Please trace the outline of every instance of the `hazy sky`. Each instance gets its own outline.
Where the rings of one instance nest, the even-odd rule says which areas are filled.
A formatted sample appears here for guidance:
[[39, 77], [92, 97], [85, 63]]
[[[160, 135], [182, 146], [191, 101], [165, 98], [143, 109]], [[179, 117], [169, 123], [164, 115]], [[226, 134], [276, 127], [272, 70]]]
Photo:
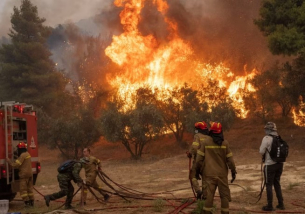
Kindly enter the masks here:
[[[70, 22], [76, 22], [83, 19], [93, 16], [99, 13], [104, 10], [107, 10], [111, 5], [113, 1], [111, 0], [31, 0], [32, 3], [37, 6], [39, 16], [46, 18], [45, 24], [54, 27], [59, 24]], [[11, 26], [10, 17], [13, 12], [13, 7], [15, 6], [19, 7], [22, 0], [0, 0], [0, 37], [7, 35], [8, 31]]]

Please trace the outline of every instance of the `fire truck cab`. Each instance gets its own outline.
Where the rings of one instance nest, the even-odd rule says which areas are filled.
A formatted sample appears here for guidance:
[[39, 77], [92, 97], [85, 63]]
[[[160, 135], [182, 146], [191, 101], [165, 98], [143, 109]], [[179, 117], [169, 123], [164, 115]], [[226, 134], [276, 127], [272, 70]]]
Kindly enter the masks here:
[[12, 101], [6, 102], [0, 102], [0, 171], [0, 199], [5, 199], [12, 200], [15, 196], [19, 189], [19, 184], [18, 169], [13, 169], [6, 162], [6, 157], [14, 161], [18, 158], [17, 151], [17, 143], [23, 142], [27, 144], [27, 149], [31, 156], [33, 177], [33, 183], [35, 184], [37, 176], [40, 171], [40, 164], [38, 154], [37, 129], [37, 117], [32, 105], [28, 105], [24, 103], [20, 103]]

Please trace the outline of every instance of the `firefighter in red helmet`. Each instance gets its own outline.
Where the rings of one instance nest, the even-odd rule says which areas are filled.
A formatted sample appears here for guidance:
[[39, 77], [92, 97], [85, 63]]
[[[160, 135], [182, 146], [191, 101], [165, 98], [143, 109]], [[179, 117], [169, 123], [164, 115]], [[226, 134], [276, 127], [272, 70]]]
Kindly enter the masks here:
[[18, 158], [15, 162], [13, 162], [8, 158], [6, 159], [9, 164], [10, 165], [14, 168], [15, 168], [19, 169], [20, 195], [24, 202], [27, 207], [30, 206], [34, 206], [33, 182], [33, 181], [31, 157], [30, 155], [27, 151], [27, 146], [24, 142], [20, 142], [17, 146]]
[[212, 122], [209, 133], [211, 137], [211, 141], [204, 141], [197, 153], [196, 161], [196, 165], [203, 165], [202, 175], [204, 175], [207, 188], [207, 197], [203, 209], [203, 214], [212, 214], [213, 202], [214, 196], [217, 187], [219, 192], [221, 200], [221, 214], [229, 214], [229, 202], [231, 201], [230, 190], [228, 184], [228, 168], [230, 169], [232, 174], [232, 178], [231, 183], [233, 182], [236, 176], [236, 169], [231, 150], [230, 150], [228, 141], [224, 140], [222, 129], [222, 125], [217, 122]]
[[187, 153], [189, 158], [193, 158], [193, 162], [192, 167], [190, 171], [189, 178], [196, 193], [197, 200], [198, 199], [205, 199], [206, 195], [205, 187], [204, 183], [204, 179], [202, 176], [202, 186], [203, 188], [201, 189], [198, 182], [201, 169], [201, 166], [198, 165], [197, 168], [195, 163], [197, 154], [199, 148], [201, 148], [202, 143], [207, 140], [212, 140], [210, 136], [208, 136], [209, 133], [207, 125], [204, 121], [200, 121], [202, 122], [196, 122], [194, 126], [195, 126], [195, 133], [192, 145]]

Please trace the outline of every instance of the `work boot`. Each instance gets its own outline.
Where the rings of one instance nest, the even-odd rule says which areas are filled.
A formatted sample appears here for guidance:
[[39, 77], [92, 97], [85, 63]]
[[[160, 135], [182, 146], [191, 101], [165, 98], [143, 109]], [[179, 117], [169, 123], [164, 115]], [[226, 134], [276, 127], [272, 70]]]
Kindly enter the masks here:
[[281, 203], [277, 205], [276, 208], [281, 210], [285, 210], [285, 207], [283, 203]]
[[30, 206], [30, 201], [24, 201], [25, 205], [25, 207], [30, 207], [31, 205]]
[[107, 201], [109, 200], [110, 196], [107, 194], [104, 195], [104, 200]]
[[201, 190], [197, 190], [199, 191], [196, 191], [196, 196], [197, 200], [201, 200], [202, 195], [202, 191]]
[[49, 195], [48, 195], [44, 196], [44, 197], [46, 205], [47, 206], [49, 207], [50, 200], [51, 200]]
[[69, 205], [65, 205], [65, 209], [74, 209], [73, 205], [72, 207], [71, 204], [67, 204]]
[[264, 211], [274, 211], [273, 206], [271, 205], [265, 205], [267, 206], [263, 206], [262, 209]]

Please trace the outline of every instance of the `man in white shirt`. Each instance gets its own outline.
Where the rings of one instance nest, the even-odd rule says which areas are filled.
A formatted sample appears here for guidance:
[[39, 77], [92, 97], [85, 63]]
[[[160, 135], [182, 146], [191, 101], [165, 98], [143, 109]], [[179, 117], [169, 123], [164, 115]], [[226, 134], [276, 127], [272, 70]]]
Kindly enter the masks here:
[[259, 152], [263, 157], [264, 162], [265, 164], [264, 169], [264, 173], [266, 185], [267, 199], [268, 204], [267, 205], [262, 207], [262, 210], [267, 211], [273, 211], [273, 197], [272, 186], [274, 186], [275, 191], [277, 199], [278, 199], [278, 205], [275, 207], [278, 209], [283, 210], [285, 209], [283, 201], [282, 193], [281, 189], [280, 180], [283, 170], [283, 163], [279, 163], [275, 162], [272, 160], [268, 151], [270, 151], [273, 140], [273, 136], [278, 136], [276, 125], [276, 124], [272, 122], [268, 122], [265, 126], [264, 128], [266, 136], [263, 139], [260, 148]]

